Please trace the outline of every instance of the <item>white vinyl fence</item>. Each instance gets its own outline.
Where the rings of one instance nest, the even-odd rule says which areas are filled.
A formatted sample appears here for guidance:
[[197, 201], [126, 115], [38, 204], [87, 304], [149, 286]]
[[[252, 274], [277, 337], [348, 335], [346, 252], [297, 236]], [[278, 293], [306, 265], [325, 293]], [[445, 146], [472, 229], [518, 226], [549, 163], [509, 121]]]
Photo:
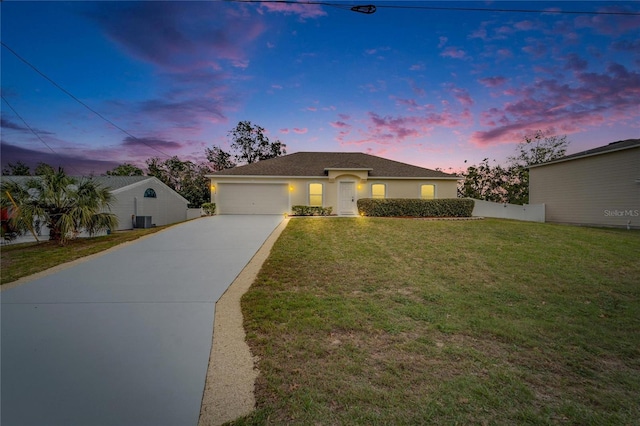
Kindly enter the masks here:
[[475, 202], [472, 216], [477, 217], [487, 217], [507, 219], [512, 219], [524, 221], [541, 222], [545, 222], [545, 204], [525, 205], [518, 205], [503, 203], [498, 203], [474, 199]]

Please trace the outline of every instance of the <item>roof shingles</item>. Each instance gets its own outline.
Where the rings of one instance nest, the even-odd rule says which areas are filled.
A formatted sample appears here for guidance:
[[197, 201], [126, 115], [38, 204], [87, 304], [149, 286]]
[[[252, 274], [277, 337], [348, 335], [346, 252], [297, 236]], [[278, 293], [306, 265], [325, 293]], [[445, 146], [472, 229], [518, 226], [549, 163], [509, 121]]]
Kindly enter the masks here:
[[212, 176], [270, 176], [303, 177], [321, 177], [327, 175], [326, 169], [370, 169], [369, 177], [386, 178], [457, 178], [456, 175], [411, 165], [363, 153], [325, 152], [299, 152], [288, 155], [220, 171], [212, 174]]

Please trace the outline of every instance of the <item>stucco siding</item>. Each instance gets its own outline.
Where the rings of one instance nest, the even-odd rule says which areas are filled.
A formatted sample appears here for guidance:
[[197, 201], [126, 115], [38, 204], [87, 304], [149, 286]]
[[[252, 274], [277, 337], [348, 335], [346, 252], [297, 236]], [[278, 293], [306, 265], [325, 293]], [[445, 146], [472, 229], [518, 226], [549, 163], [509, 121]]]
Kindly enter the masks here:
[[530, 169], [530, 204], [546, 204], [546, 221], [551, 222], [610, 226], [627, 226], [640, 227], [640, 153], [640, 147], [550, 164]]
[[[356, 173], [343, 172], [334, 174], [331, 179], [327, 177], [296, 178], [292, 177], [255, 178], [227, 177], [223, 178], [219, 177], [212, 178], [212, 201], [218, 203], [220, 199], [217, 194], [218, 186], [225, 183], [255, 183], [256, 185], [268, 183], [287, 183], [289, 187], [289, 193], [290, 207], [296, 205], [309, 205], [309, 183], [319, 183], [323, 185], [323, 207], [333, 207], [333, 213], [337, 214], [338, 208], [339, 186], [340, 182], [355, 182], [356, 198], [371, 198], [371, 184], [384, 184], [386, 188], [386, 198], [419, 198], [421, 184], [435, 185], [435, 198], [456, 198], [457, 194], [456, 189], [457, 180], [451, 179], [447, 180], [429, 179], [362, 179], [360, 175]], [[219, 205], [218, 209], [225, 208]]]

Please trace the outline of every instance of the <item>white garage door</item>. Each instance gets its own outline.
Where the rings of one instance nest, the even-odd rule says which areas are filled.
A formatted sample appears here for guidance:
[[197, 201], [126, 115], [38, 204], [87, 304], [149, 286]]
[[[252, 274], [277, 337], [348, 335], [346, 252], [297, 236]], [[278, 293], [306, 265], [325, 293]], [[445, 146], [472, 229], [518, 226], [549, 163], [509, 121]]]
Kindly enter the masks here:
[[219, 183], [218, 187], [216, 200], [219, 214], [281, 214], [289, 212], [289, 197], [288, 184], [263, 184], [255, 183], [251, 184], [237, 183]]

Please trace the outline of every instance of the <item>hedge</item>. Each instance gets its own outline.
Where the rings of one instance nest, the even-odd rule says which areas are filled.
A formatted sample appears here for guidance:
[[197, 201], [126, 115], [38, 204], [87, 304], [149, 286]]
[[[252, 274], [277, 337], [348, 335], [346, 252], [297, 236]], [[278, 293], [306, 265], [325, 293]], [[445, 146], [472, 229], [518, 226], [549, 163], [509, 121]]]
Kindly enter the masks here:
[[331, 215], [332, 211], [332, 207], [307, 206], [301, 205], [292, 206], [292, 214], [295, 216], [327, 216]]
[[205, 215], [210, 216], [215, 214], [216, 208], [216, 204], [214, 203], [203, 203], [201, 206], [202, 209], [205, 214]]
[[380, 217], [471, 217], [474, 205], [473, 199], [435, 199], [431, 200], [415, 199], [378, 199], [364, 198], [358, 200], [357, 204], [359, 213], [363, 216]]

